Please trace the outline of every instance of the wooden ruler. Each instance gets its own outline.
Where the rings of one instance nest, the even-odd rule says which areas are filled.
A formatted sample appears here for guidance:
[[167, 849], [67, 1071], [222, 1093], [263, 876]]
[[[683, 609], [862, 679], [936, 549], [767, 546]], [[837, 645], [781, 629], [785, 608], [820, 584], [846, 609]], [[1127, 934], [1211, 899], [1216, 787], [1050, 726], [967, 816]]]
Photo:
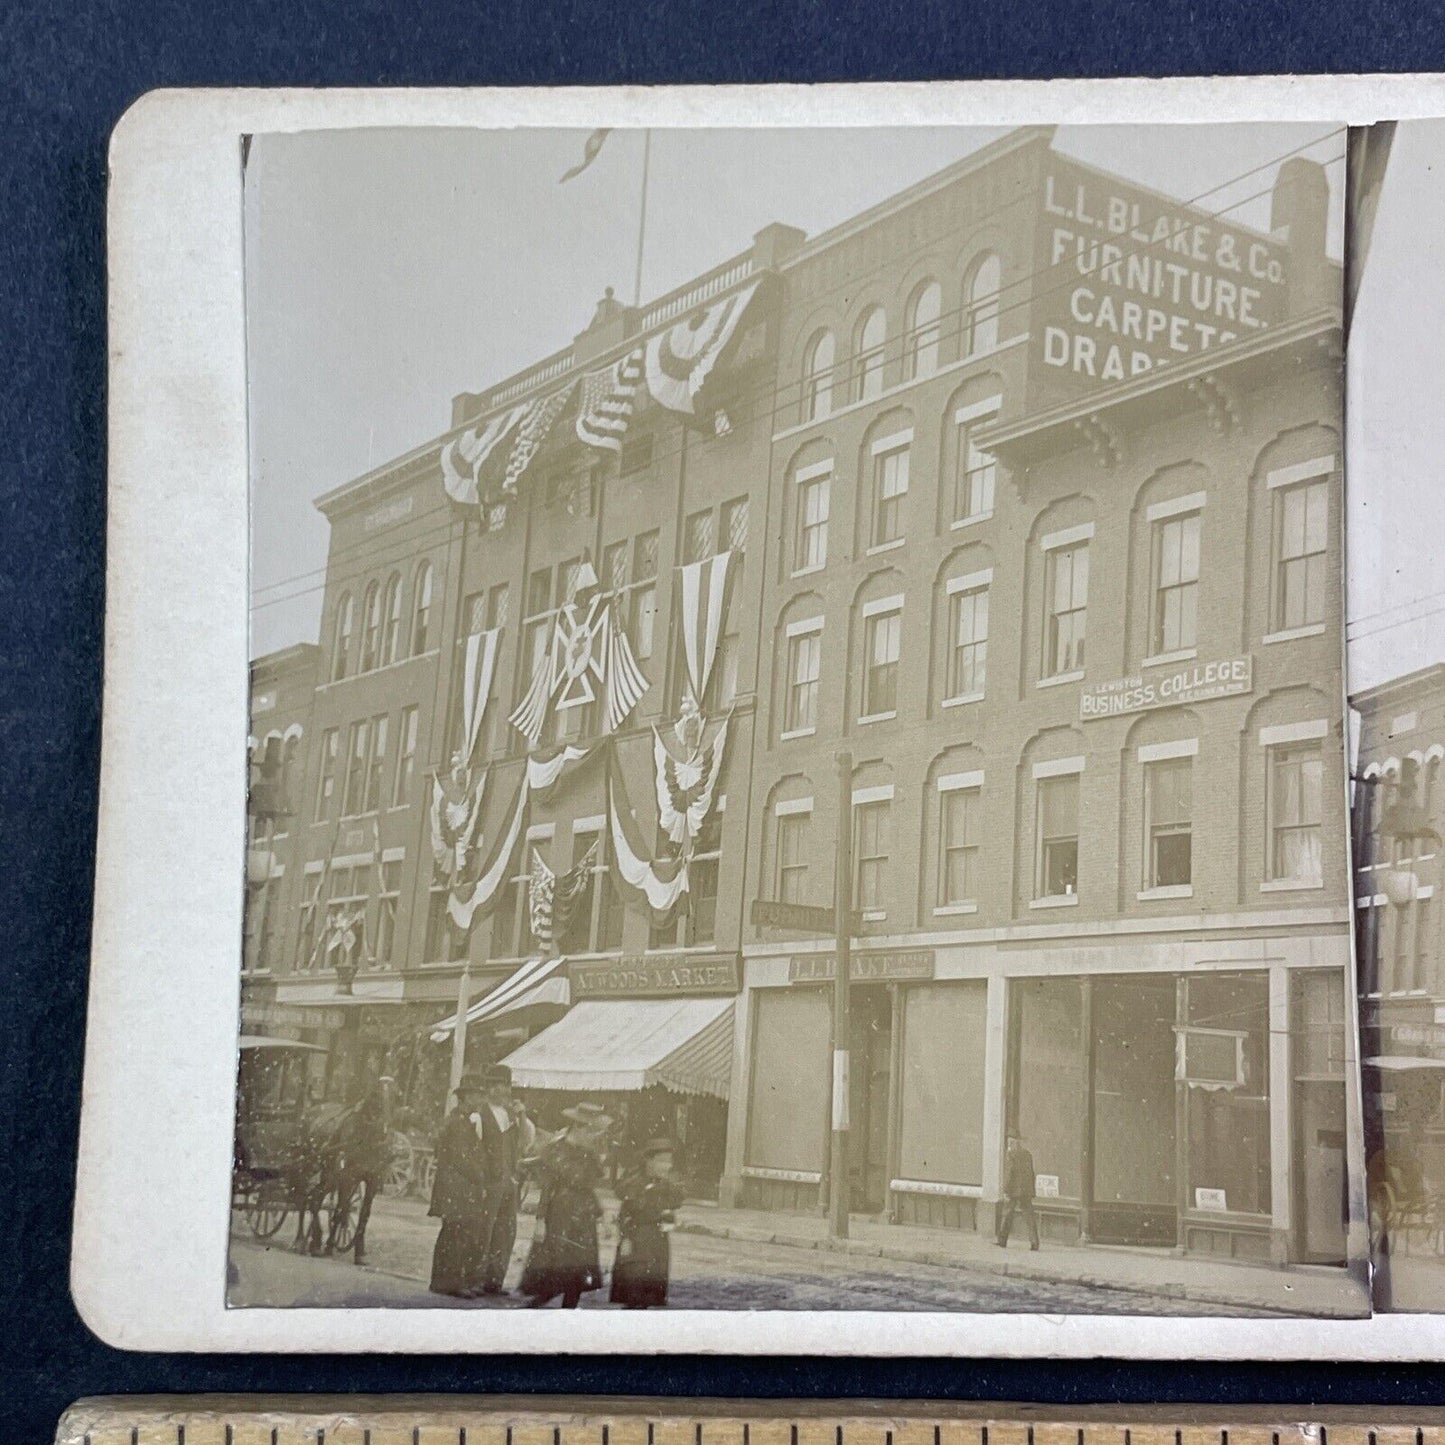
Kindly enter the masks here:
[[57, 1445], [1445, 1445], [1445, 1411], [1325, 1409], [1300, 1417], [1299, 1409], [1155, 1407], [1052, 1408], [1012, 1405], [952, 1405], [915, 1402], [600, 1400], [442, 1396], [382, 1397], [250, 1397], [99, 1398], [80, 1402], [65, 1414], [57, 1432]]

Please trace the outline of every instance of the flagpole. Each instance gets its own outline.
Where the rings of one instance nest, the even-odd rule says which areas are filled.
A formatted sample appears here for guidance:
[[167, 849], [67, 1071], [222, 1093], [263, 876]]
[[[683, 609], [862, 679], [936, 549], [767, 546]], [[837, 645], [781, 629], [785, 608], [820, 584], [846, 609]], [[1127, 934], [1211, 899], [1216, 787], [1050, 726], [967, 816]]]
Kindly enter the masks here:
[[651, 130], [644, 129], [644, 145], [640, 195], [639, 220], [634, 287], [634, 309], [640, 306], [647, 203]]

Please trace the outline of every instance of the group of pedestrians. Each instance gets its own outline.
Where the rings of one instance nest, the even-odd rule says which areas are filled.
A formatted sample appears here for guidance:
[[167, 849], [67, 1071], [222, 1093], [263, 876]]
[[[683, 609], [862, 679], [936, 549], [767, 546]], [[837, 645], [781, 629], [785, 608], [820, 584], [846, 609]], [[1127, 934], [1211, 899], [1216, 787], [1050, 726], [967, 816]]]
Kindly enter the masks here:
[[[577, 1308], [583, 1295], [603, 1286], [599, 1231], [603, 1212], [598, 1190], [603, 1181], [611, 1119], [601, 1106], [586, 1101], [562, 1112], [566, 1127], [555, 1137], [541, 1136], [514, 1095], [507, 1066], [495, 1063], [480, 1073], [465, 1073], [455, 1092], [457, 1102], [439, 1136], [430, 1213], [442, 1221], [433, 1256], [431, 1291], [463, 1299], [506, 1296], [505, 1277], [515, 1242], [522, 1172], [536, 1173], [541, 1189], [536, 1228], [517, 1292], [537, 1309], [559, 1299], [563, 1308]], [[682, 1193], [672, 1178], [672, 1144], [659, 1138], [645, 1147], [640, 1168], [620, 1182], [619, 1242], [612, 1273], [610, 1298], [625, 1307], [642, 1308], [666, 1304], [670, 1260], [668, 1232]]]

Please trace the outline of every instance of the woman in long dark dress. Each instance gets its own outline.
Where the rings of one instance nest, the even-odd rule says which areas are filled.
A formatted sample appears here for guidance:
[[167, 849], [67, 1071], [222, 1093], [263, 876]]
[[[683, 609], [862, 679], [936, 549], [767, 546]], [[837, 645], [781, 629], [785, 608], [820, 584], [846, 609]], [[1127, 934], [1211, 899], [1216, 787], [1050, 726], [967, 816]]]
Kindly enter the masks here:
[[668, 1140], [654, 1140], [643, 1149], [643, 1168], [624, 1184], [619, 1215], [619, 1242], [612, 1274], [610, 1300], [631, 1309], [664, 1306], [667, 1300], [670, 1271], [670, 1243], [667, 1232], [682, 1201], [682, 1190], [672, 1176], [673, 1148]]
[[598, 1231], [602, 1210], [596, 1191], [603, 1178], [602, 1143], [611, 1120], [598, 1105], [583, 1103], [563, 1112], [570, 1125], [562, 1137], [547, 1148], [539, 1161], [541, 1196], [538, 1213], [539, 1225], [519, 1287], [533, 1308], [541, 1308], [560, 1295], [562, 1308], [577, 1308], [582, 1294], [602, 1287]]

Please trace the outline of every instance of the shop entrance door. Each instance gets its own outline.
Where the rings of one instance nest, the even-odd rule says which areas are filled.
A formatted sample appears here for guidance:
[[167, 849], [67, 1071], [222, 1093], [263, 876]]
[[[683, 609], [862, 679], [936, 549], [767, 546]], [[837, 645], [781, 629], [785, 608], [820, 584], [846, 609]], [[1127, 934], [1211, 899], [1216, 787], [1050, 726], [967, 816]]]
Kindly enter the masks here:
[[851, 1210], [864, 1213], [882, 1213], [887, 1203], [892, 1030], [892, 997], [887, 987], [855, 986], [851, 991], [850, 1126], [849, 1154]]
[[1092, 1111], [1093, 1197], [1091, 1236], [1100, 1243], [1174, 1245], [1177, 1235], [1175, 1168], [1175, 980], [1171, 977], [1096, 978], [1092, 985], [1093, 1050]]

